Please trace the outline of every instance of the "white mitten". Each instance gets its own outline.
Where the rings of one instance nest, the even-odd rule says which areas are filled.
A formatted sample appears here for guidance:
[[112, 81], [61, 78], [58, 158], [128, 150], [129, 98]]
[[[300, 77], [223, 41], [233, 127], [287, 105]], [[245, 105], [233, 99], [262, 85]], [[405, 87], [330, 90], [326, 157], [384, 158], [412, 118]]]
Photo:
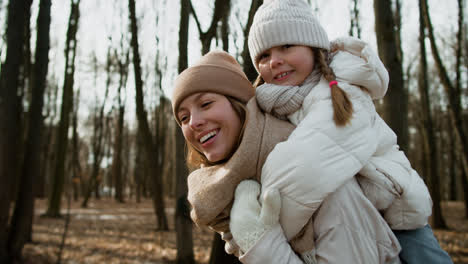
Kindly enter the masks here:
[[267, 190], [264, 196], [263, 203], [261, 206], [258, 200], [258, 196], [260, 193], [260, 186], [256, 181], [250, 180], [243, 180], [237, 187], [235, 193], [235, 197], [232, 209], [231, 208], [230, 228], [232, 235], [242, 251], [245, 253], [255, 244], [266, 231], [279, 224], [279, 216], [281, 205], [281, 198], [278, 190], [274, 189]]
[[235, 256], [239, 257], [239, 252], [240, 248], [239, 247], [233, 238], [231, 232], [222, 232], [221, 235], [222, 240], [226, 241], [225, 242], [225, 249], [226, 253], [235, 255]]

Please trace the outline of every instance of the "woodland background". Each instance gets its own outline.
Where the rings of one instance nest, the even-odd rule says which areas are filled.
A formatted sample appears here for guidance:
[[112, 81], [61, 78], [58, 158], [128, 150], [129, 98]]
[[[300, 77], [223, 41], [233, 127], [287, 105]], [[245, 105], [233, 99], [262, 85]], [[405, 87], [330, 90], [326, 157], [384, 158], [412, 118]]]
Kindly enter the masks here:
[[[38, 0], [0, 1], [0, 263], [168, 263], [236, 263], [235, 259], [224, 254], [221, 239], [208, 230], [193, 226], [188, 215], [186, 176], [183, 137], [172, 117], [169, 95], [174, 76], [189, 66], [189, 61], [213, 49], [223, 49], [236, 56], [251, 80], [257, 76], [249, 58], [246, 39], [253, 15], [261, 4], [261, 0], [162, 1], [105, 1], [71, 0], [64, 1]], [[345, 6], [329, 6], [323, 1], [308, 1], [318, 14], [327, 8], [342, 8], [349, 14], [349, 21], [341, 26], [347, 28], [347, 34], [372, 40], [390, 74], [389, 91], [383, 100], [375, 102], [380, 113], [398, 135], [398, 143], [429, 187], [434, 203], [431, 223], [441, 244], [451, 255], [456, 263], [468, 263], [468, 138], [467, 111], [468, 55], [466, 9], [464, 0], [447, 0], [448, 5], [456, 6], [456, 15], [442, 18], [450, 27], [441, 30], [434, 27], [432, 19], [439, 10], [430, 7], [437, 1], [419, 0], [348, 0]], [[406, 40], [404, 6], [409, 1], [419, 8], [410, 15], [418, 17], [416, 30]], [[107, 5], [102, 21], [90, 21], [85, 12], [92, 12]], [[107, 25], [101, 39], [87, 38], [100, 23]], [[60, 27], [53, 26], [53, 19], [62, 16], [68, 17]], [[363, 19], [369, 24], [368, 17], [373, 17], [371, 31], [363, 29]], [[168, 32], [176, 32], [177, 41], [169, 42]], [[66, 3], [67, 9], [53, 8]], [[402, 48], [409, 45], [413, 47], [409, 52]], [[144, 26], [152, 24], [153, 32]]]

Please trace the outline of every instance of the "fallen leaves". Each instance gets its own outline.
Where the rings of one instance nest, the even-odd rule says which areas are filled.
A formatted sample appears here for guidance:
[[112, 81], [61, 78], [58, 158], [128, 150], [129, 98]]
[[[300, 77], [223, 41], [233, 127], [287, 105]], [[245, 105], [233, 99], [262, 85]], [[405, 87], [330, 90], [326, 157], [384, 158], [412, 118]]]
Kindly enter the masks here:
[[[140, 203], [131, 201], [121, 204], [109, 198], [104, 198], [98, 201], [93, 200], [86, 209], [80, 208], [80, 201], [72, 203], [70, 212], [71, 220], [62, 257], [62, 263], [126, 263], [145, 264], [173, 263], [176, 258], [176, 239], [173, 220], [174, 218], [173, 201], [168, 200], [166, 204], [170, 231], [156, 231], [156, 222], [151, 200], [145, 200]], [[64, 219], [55, 219], [38, 217], [45, 211], [46, 201], [39, 199], [36, 203], [36, 215], [34, 221], [32, 238], [33, 242], [26, 245], [23, 252], [24, 262], [38, 264], [55, 263], [63, 233]], [[444, 202], [443, 207], [443, 212], [447, 223], [451, 230], [433, 230], [441, 245], [453, 258], [455, 264], [468, 263], [468, 221], [464, 216], [464, 206], [462, 202]], [[194, 253], [197, 263], [209, 263], [211, 241], [214, 234], [208, 229], [194, 226], [193, 230], [194, 246]], [[64, 215], [66, 210], [61, 210]]]

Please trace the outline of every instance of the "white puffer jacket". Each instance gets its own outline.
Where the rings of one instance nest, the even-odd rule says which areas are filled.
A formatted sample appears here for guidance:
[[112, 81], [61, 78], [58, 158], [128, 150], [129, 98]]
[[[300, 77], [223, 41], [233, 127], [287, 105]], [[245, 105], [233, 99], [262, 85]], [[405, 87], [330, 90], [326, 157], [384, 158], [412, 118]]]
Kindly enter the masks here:
[[[301, 108], [287, 118], [297, 126], [287, 141], [277, 144], [264, 163], [261, 178], [262, 190], [273, 187], [280, 190], [282, 198], [280, 221], [288, 241], [301, 230], [326, 197], [359, 173], [358, 180], [366, 196], [377, 208], [384, 210], [384, 217], [392, 229], [412, 229], [426, 225], [431, 212], [432, 203], [428, 190], [421, 178], [411, 167], [409, 162], [403, 152], [399, 151], [395, 134], [385, 123], [376, 112], [372, 99], [379, 99], [385, 95], [388, 83], [388, 73], [377, 55], [366, 43], [354, 38], [341, 38], [332, 43], [332, 51], [338, 50], [334, 55], [331, 65], [337, 77], [338, 84], [348, 95], [352, 102], [354, 111], [351, 123], [343, 127], [337, 127], [334, 122], [330, 88], [327, 81], [322, 78], [306, 97]], [[359, 87], [366, 87], [367, 92]]]

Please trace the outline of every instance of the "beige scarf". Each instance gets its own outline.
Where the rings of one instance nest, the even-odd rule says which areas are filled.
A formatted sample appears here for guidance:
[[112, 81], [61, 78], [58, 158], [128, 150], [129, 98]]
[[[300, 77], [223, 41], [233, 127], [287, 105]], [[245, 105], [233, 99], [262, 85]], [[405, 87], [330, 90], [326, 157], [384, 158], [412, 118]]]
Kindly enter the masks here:
[[[246, 124], [242, 140], [238, 148], [231, 158], [225, 163], [213, 166], [201, 168], [192, 172], [188, 178], [188, 199], [191, 205], [191, 218], [198, 226], [208, 226], [220, 233], [229, 231], [229, 216], [234, 196], [235, 189], [240, 182], [247, 179], [254, 179], [260, 182], [261, 169], [268, 155], [277, 143], [285, 141], [293, 130], [294, 126], [290, 122], [283, 121], [261, 111], [258, 106], [256, 98], [252, 98], [247, 105], [247, 113]], [[309, 224], [304, 227], [303, 231], [294, 238], [290, 242], [294, 250], [299, 253], [305, 252], [313, 248], [314, 243], [312, 233], [307, 232], [308, 226], [313, 223], [310, 220]]]

